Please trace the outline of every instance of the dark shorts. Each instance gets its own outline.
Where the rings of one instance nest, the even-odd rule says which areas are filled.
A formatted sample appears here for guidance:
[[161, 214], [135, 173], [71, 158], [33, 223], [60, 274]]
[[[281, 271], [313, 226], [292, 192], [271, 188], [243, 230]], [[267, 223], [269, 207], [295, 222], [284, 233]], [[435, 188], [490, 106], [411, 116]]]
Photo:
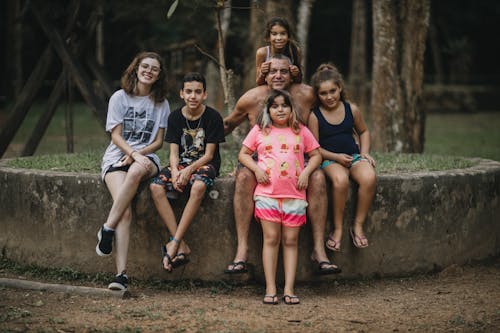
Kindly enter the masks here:
[[[128, 172], [129, 168], [130, 168], [131, 164], [130, 165], [115, 167], [113, 166], [109, 167], [105, 174], [107, 174], [111, 172], [119, 171]], [[152, 157], [148, 156], [147, 156], [156, 168], [158, 174], [159, 170], [158, 167]]]
[[[191, 187], [195, 180], [200, 180], [204, 182], [206, 186], [205, 193], [208, 193], [211, 189], [213, 187], [217, 172], [213, 165], [208, 164], [199, 168], [192, 174], [188, 183], [186, 186], [186, 190], [185, 193], [189, 193]], [[158, 176], [152, 178], [152, 183], [154, 183], [163, 186], [166, 191], [167, 197], [172, 198], [177, 198], [179, 193], [174, 188], [172, 182], [171, 174], [171, 170], [170, 166], [161, 169]], [[184, 169], [187, 166], [179, 165], [178, 170]]]

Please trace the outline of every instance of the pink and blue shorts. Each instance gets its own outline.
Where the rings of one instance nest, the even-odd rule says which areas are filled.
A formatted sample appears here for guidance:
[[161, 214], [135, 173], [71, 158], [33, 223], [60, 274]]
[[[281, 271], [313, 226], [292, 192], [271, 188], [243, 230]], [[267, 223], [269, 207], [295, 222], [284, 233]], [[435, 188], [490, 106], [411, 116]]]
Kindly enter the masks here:
[[306, 209], [308, 205], [306, 200], [291, 198], [276, 198], [261, 196], [254, 196], [255, 206], [254, 216], [258, 220], [264, 220], [281, 224], [287, 227], [300, 227], [306, 223]]

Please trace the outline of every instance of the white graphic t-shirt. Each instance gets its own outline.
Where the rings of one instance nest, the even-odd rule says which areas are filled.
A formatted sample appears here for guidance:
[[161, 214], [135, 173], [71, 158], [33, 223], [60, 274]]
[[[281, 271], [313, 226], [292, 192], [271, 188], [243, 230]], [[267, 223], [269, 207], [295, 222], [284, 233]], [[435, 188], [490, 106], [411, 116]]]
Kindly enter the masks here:
[[[115, 126], [122, 124], [122, 136], [128, 144], [135, 150], [139, 150], [152, 143], [156, 137], [159, 128], [167, 128], [167, 120], [170, 113], [169, 104], [167, 100], [157, 104], [148, 96], [136, 96], [128, 95], [122, 88], [113, 94], [109, 101], [106, 128], [106, 132], [111, 132]], [[102, 164], [102, 171], [101, 175], [103, 179], [110, 166], [120, 160], [125, 155], [112, 141], [107, 148], [103, 157]], [[160, 160], [156, 154], [148, 154], [154, 161], [157, 166], [160, 167]]]

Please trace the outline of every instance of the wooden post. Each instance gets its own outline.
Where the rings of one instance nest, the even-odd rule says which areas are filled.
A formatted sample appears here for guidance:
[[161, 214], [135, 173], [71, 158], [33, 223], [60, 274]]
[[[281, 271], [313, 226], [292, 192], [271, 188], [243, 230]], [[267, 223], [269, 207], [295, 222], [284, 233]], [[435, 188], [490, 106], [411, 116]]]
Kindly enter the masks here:
[[40, 12], [34, 2], [32, 5], [32, 12], [49, 39], [56, 52], [62, 61], [65, 68], [69, 73], [73, 81], [88, 105], [91, 106], [92, 110], [103, 128], [105, 127], [106, 115], [107, 112], [105, 103], [99, 96], [94, 93], [91, 82], [83, 70], [81, 64], [72, 55], [58, 32], [40, 13]]
[[37, 148], [46, 130], [47, 129], [60, 101], [63, 93], [64, 83], [64, 76], [65, 75], [61, 74], [58, 79], [50, 96], [47, 104], [47, 108], [43, 115], [39, 119], [32, 133], [21, 154], [21, 156], [29, 156], [33, 155]]
[[51, 48], [47, 47], [40, 58], [40, 59], [25, 85], [14, 106], [10, 112], [5, 127], [0, 134], [0, 158], [4, 154], [28, 112], [36, 94], [40, 88], [47, 73], [53, 61], [53, 52]]
[[66, 144], [66, 153], [74, 153], [74, 135], [73, 131], [74, 127], [73, 116], [73, 110], [72, 106], [73, 102], [72, 93], [72, 83], [69, 76], [67, 70], [64, 70], [66, 93], [65, 117], [65, 122]]

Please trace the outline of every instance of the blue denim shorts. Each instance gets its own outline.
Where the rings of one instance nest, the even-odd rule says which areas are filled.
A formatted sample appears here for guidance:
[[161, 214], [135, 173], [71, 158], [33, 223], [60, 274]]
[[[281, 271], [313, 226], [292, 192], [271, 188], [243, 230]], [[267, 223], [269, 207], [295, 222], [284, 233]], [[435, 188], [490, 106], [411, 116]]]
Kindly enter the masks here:
[[[353, 158], [353, 160], [351, 164], [351, 167], [357, 163], [358, 162], [363, 160], [368, 161], [368, 159], [364, 158], [359, 154], [356, 153], [351, 155]], [[319, 168], [324, 169], [329, 165], [333, 163], [337, 163], [337, 162], [330, 160], [324, 160]]]

